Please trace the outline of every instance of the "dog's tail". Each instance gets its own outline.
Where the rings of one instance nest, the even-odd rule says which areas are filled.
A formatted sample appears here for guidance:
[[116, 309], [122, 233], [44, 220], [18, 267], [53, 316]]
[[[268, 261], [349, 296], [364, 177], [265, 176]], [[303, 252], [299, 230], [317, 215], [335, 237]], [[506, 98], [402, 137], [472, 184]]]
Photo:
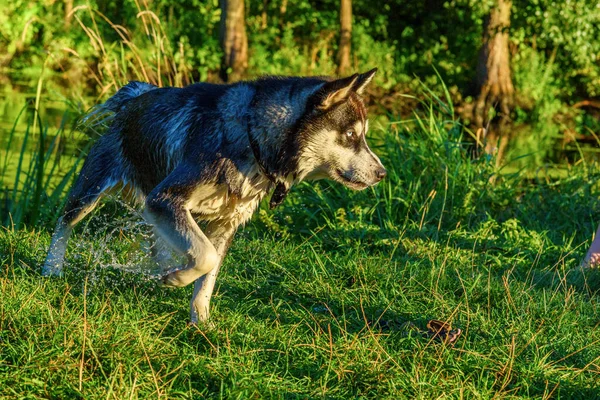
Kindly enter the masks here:
[[92, 108], [90, 112], [82, 118], [80, 122], [87, 129], [96, 132], [100, 129], [109, 127], [116, 113], [122, 110], [125, 105], [132, 99], [137, 97], [145, 93], [158, 88], [157, 86], [147, 83], [135, 81], [131, 81], [126, 85], [119, 89], [116, 94], [111, 97], [105, 102]]

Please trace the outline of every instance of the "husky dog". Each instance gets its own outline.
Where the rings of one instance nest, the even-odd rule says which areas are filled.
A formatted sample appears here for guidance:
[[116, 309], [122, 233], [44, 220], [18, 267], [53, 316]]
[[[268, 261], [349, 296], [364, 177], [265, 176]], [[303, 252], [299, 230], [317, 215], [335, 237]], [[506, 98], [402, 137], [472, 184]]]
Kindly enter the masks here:
[[[376, 184], [387, 174], [380, 160], [369, 148], [366, 141], [368, 127], [367, 112], [360, 96], [375, 74], [374, 70], [335, 80], [324, 78], [267, 77], [256, 80], [223, 85], [200, 83], [181, 88], [159, 88], [148, 83], [130, 82], [90, 114], [97, 119], [103, 117], [109, 129], [93, 146], [69, 195], [64, 213], [58, 221], [42, 272], [44, 276], [61, 275], [67, 240], [74, 225], [93, 210], [102, 194], [116, 186], [132, 188], [145, 203], [144, 215], [152, 225], [156, 236], [163, 239], [177, 252], [186, 257], [188, 263], [168, 271], [161, 280], [166, 286], [182, 287], [195, 282], [191, 306], [191, 323], [208, 320], [210, 299], [221, 263], [238, 227], [248, 221], [263, 198], [273, 190], [270, 207], [280, 204], [293, 184], [305, 180], [332, 179], [352, 189], [360, 190]], [[203, 231], [196, 221], [204, 221], [206, 226]]]

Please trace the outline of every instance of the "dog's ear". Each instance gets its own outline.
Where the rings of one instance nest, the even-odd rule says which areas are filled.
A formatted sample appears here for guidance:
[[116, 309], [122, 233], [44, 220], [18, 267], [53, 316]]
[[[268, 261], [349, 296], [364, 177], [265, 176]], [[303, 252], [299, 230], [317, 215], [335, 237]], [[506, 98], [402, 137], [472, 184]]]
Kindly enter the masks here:
[[357, 94], [362, 95], [367, 85], [371, 82], [377, 71], [377, 68], [375, 68], [371, 70], [362, 74], [358, 75], [358, 78], [355, 83], [353, 89]]
[[355, 74], [350, 77], [339, 79], [326, 83], [319, 91], [319, 99], [317, 108], [324, 111], [330, 109], [336, 105], [346, 101], [351, 94], [355, 90], [355, 86], [359, 78], [359, 74]]

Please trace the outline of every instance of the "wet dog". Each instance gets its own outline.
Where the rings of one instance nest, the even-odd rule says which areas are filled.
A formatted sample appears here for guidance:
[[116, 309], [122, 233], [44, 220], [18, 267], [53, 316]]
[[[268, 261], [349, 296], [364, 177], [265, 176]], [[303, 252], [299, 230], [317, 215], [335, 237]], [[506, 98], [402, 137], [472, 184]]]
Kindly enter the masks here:
[[[352, 189], [360, 190], [376, 184], [387, 174], [379, 158], [367, 147], [366, 136], [369, 126], [366, 109], [361, 96], [377, 70], [371, 71], [340, 79], [284, 77], [270, 77], [224, 85], [200, 83], [183, 88], [160, 88], [146, 83], [132, 82], [120, 89], [114, 96], [93, 110], [87, 119], [101, 122], [109, 128], [93, 146], [69, 195], [63, 216], [58, 220], [42, 275], [61, 275], [68, 237], [75, 224], [93, 210], [102, 194], [113, 187], [125, 185], [132, 188], [145, 205], [145, 217], [153, 226], [156, 236], [167, 242], [172, 249], [186, 257], [187, 263], [169, 271], [163, 278], [165, 285], [181, 287], [195, 282], [191, 306], [191, 321], [208, 320], [210, 299], [221, 263], [238, 227], [250, 219], [260, 202], [268, 193], [273, 192], [270, 203], [272, 208], [281, 203], [293, 184], [305, 180], [332, 179]], [[207, 222], [203, 231], [197, 221]]]

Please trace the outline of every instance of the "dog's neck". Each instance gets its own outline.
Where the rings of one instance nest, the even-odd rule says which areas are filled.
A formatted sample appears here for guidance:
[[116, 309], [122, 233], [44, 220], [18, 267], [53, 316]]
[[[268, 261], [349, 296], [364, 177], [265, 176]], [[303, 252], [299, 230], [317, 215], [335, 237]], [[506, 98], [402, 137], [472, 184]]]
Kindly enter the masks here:
[[248, 139], [253, 155], [261, 173], [268, 179], [275, 188], [269, 204], [270, 208], [273, 209], [283, 202], [289, 192], [291, 185], [287, 185], [279, 181], [277, 174], [273, 171], [270, 171], [266, 166], [263, 159], [262, 159], [260, 146], [253, 133], [252, 125], [248, 123], [247, 133], [248, 135]]
[[288, 191], [297, 178], [297, 157], [299, 153], [298, 124], [305, 113], [307, 101], [323, 84], [319, 82], [299, 88], [292, 83], [285, 80], [275, 81], [281, 86], [267, 92], [255, 91], [251, 105], [254, 110], [249, 115], [248, 137], [256, 160], [266, 177], [276, 185], [275, 197], [279, 193], [282, 202], [285, 196], [284, 191]]
[[256, 84], [252, 82], [241, 82], [230, 88], [220, 100], [219, 107], [223, 115], [227, 131], [234, 132], [245, 131], [244, 139], [251, 150], [256, 164], [260, 172], [271, 184], [271, 188], [275, 188], [271, 201], [272, 208], [281, 203], [292, 186], [298, 179], [298, 156], [301, 150], [298, 135], [298, 125], [305, 113], [308, 99], [324, 84], [324, 80], [314, 79], [309, 82], [283, 78], [266, 78]]

